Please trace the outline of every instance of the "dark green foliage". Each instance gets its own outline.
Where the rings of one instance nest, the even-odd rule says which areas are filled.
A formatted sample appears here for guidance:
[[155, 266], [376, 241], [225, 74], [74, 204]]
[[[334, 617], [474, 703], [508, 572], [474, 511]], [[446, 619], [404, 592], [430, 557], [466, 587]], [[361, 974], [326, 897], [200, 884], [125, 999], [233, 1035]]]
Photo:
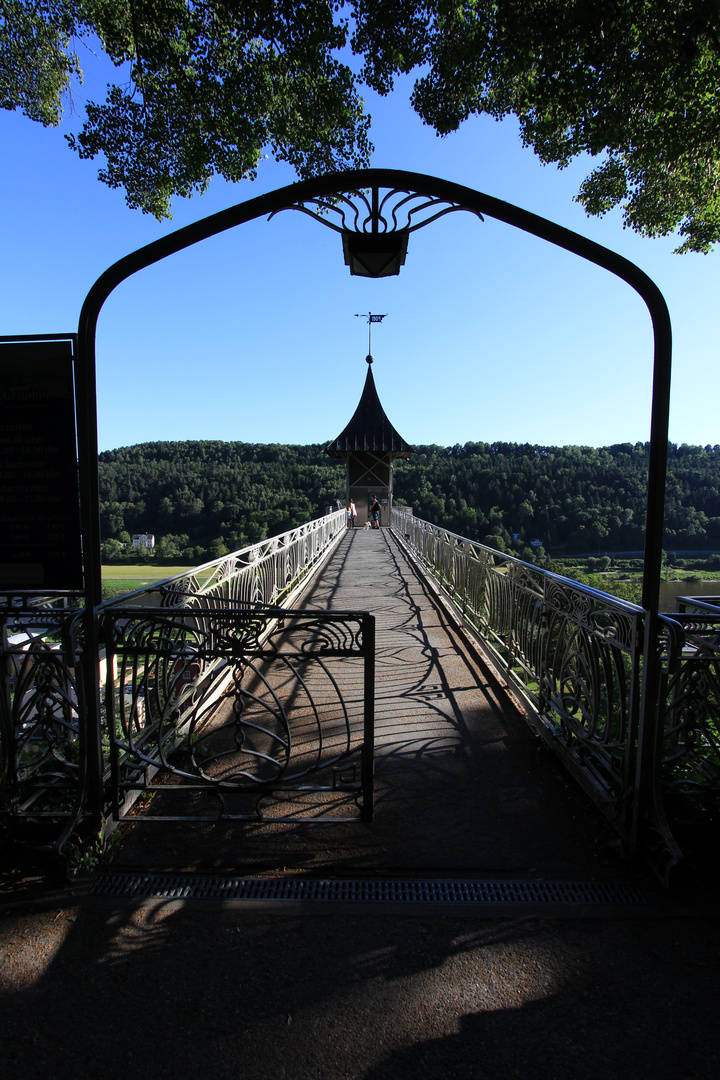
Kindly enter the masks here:
[[101, 179], [112, 188], [124, 188], [128, 204], [161, 218], [168, 215], [172, 197], [205, 190], [214, 173], [232, 182], [255, 177], [260, 160], [267, 151], [294, 167], [301, 177], [366, 164], [372, 148], [368, 140], [368, 122], [352, 71], [341, 57], [348, 38], [347, 26], [327, 0], [282, 3], [215, 0], [132, 0], [4, 0], [0, 7], [0, 107], [16, 109], [45, 124], [58, 124], [72, 75], [81, 76], [78, 54], [101, 49], [120, 71], [102, 102], [87, 100], [83, 128], [68, 140], [83, 158], [102, 157]]
[[[416, 515], [467, 537], [538, 560], [559, 549], [581, 552], [639, 551], [643, 547], [648, 454], [647, 444], [620, 444], [608, 447], [547, 447], [508, 443], [471, 443], [455, 447], [419, 446], [409, 460], [395, 463], [395, 499], [413, 506]], [[159, 553], [196, 563], [285, 531], [322, 514], [336, 497], [345, 498], [345, 463], [328, 458], [322, 446], [261, 445], [206, 441], [143, 444], [100, 454], [102, 536], [120, 540], [122, 532], [155, 532]], [[669, 551], [720, 547], [720, 446], [671, 446], [669, 450], [665, 546]]]
[[[415, 508], [415, 514], [467, 537], [499, 547], [498, 536], [509, 550], [539, 539], [547, 551], [563, 547], [573, 551], [592, 552], [639, 550], [643, 548], [648, 459], [647, 444], [620, 444], [602, 448], [580, 447], [548, 447], [506, 443], [469, 443], [461, 447], [420, 446], [410, 460], [396, 463], [396, 496]], [[669, 447], [665, 544], [675, 549], [720, 546], [720, 447], [674, 446]]]
[[448, 3], [444, 0], [354, 0], [358, 23], [352, 44], [365, 57], [364, 79], [382, 94], [391, 90], [396, 72], [419, 72], [411, 100], [418, 114], [442, 136], [456, 129], [472, 114], [517, 117], [524, 143], [532, 147], [542, 162], [564, 166], [582, 154], [593, 166], [576, 196], [591, 215], [622, 207], [625, 224], [647, 236], [667, 235], [677, 228], [684, 241], [677, 250], [707, 252], [720, 237], [718, 126], [719, 106], [720, 8], [716, 0], [545, 0], [539, 4], [520, 0], [475, 0], [471, 3]]
[[0, 7], [0, 105], [48, 125], [59, 122], [64, 93], [79, 76], [83, 51], [101, 49], [120, 70], [102, 102], [87, 100], [83, 128], [69, 140], [82, 157], [102, 159], [101, 180], [125, 191], [129, 205], [163, 218], [173, 197], [204, 190], [215, 173], [233, 182], [254, 176], [265, 151], [291, 164], [302, 177], [369, 163], [371, 148], [361, 92], [363, 82], [381, 94], [390, 92], [399, 73], [416, 76], [411, 102], [423, 121], [445, 136], [474, 114], [517, 118], [523, 140], [543, 162], [565, 166], [578, 156], [594, 163], [576, 197], [591, 215], [622, 207], [625, 224], [649, 237], [680, 231], [680, 250], [705, 252], [720, 239], [719, 0], [542, 0], [476, 0], [461, 3], [433, 0], [233, 0], [2, 0]]
[[213, 441], [147, 443], [100, 454], [101, 527], [104, 538], [119, 537], [120, 532], [154, 532], [159, 552], [196, 563], [281, 533], [321, 515], [336, 497], [345, 498], [344, 463], [328, 458], [322, 446], [259, 445]]

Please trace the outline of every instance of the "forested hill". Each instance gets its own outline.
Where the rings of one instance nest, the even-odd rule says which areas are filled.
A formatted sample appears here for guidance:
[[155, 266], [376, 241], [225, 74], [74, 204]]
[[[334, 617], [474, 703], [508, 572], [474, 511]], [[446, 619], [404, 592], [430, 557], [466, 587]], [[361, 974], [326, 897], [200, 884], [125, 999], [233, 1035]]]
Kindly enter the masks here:
[[336, 497], [345, 498], [345, 463], [328, 458], [322, 445], [297, 446], [211, 441], [145, 443], [102, 453], [99, 458], [100, 480], [101, 524], [103, 539], [122, 539], [121, 533], [152, 532], [157, 538], [172, 537], [161, 554], [181, 555], [190, 562], [214, 557], [280, 533], [321, 515]]
[[[648, 445], [619, 444], [604, 448], [536, 446], [506, 443], [470, 443], [449, 448], [419, 445], [410, 460], [396, 462], [395, 499], [412, 505], [418, 515], [468, 537], [504, 547], [527, 545], [531, 539], [541, 539], [546, 548], [592, 551], [637, 549], [642, 546], [647, 477]], [[191, 441], [142, 444], [100, 454], [101, 519], [104, 539], [122, 540], [124, 533], [151, 532], [165, 540], [163, 554], [194, 560], [211, 557], [284, 531], [323, 513], [327, 505], [345, 493], [345, 465], [325, 455], [324, 446], [255, 445], [236, 442]], [[665, 547], [670, 549], [720, 546], [720, 447], [671, 446], [669, 452]]]
[[[418, 515], [443, 524], [459, 534], [479, 539], [495, 533], [507, 544], [513, 534], [540, 539], [551, 550], [560, 545], [576, 551], [630, 550], [643, 547], [649, 444], [619, 444], [601, 448], [571, 446], [548, 447], [503, 443], [470, 443], [450, 448], [423, 447], [399, 469], [396, 493], [416, 508]], [[667, 549], [712, 547], [720, 544], [720, 445], [705, 447], [669, 444], [665, 544]]]

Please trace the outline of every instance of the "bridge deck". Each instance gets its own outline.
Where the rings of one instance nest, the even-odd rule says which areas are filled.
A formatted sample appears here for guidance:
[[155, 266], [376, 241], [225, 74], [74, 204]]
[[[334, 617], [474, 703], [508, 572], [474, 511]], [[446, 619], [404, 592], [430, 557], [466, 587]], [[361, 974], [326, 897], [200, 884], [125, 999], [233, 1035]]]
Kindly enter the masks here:
[[613, 872], [608, 843], [613, 838], [599, 814], [534, 735], [498, 681], [471, 648], [421, 574], [416, 571], [389, 530], [349, 532], [302, 599], [302, 607], [342, 610], [368, 610], [377, 617], [375, 821], [371, 824], [226, 824], [173, 826], [143, 838], [143, 829], [135, 830], [118, 862], [176, 868], [233, 868], [251, 872], [283, 868], [313, 872], [405, 872], [521, 875], [604, 876]]

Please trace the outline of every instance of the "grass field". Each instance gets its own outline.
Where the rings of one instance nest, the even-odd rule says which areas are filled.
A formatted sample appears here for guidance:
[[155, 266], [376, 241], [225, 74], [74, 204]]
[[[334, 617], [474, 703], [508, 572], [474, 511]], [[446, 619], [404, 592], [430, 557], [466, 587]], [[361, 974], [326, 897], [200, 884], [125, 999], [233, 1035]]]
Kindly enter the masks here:
[[193, 566], [179, 565], [163, 565], [143, 564], [139, 565], [102, 565], [102, 576], [103, 588], [106, 595], [111, 589], [113, 595], [118, 595], [136, 590], [151, 584], [192, 570]]
[[123, 582], [129, 579], [140, 580], [148, 583], [153, 581], [162, 580], [193, 569], [193, 566], [179, 565], [165, 565], [142, 564], [138, 565], [103, 565], [102, 570], [103, 580]]

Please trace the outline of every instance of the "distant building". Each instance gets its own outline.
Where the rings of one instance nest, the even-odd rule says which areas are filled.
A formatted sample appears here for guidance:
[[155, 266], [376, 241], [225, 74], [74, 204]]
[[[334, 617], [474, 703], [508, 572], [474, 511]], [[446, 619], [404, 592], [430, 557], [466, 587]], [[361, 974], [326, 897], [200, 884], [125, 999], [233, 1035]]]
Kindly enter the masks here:
[[139, 548], [144, 547], [150, 550], [154, 549], [155, 543], [155, 539], [154, 534], [134, 534], [132, 537], [132, 547], [136, 549]]

